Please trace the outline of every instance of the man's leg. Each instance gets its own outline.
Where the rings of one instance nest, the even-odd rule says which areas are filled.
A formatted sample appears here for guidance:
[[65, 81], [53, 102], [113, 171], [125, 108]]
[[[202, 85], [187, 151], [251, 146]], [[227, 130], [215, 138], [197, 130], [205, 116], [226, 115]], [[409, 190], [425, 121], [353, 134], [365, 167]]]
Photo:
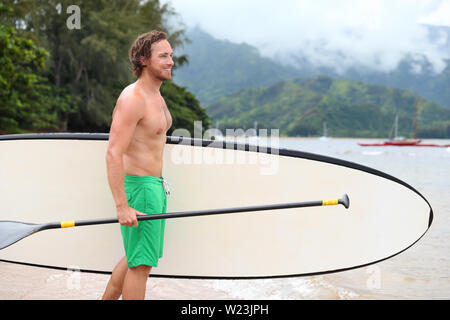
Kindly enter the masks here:
[[104, 294], [102, 298], [104, 300], [115, 300], [119, 299], [119, 298], [122, 293], [123, 286], [125, 277], [127, 273], [128, 269], [127, 260], [125, 255], [118, 263], [113, 270], [111, 277], [108, 283]]
[[145, 298], [146, 284], [148, 277], [152, 267], [145, 265], [140, 265], [133, 268], [128, 268], [123, 286], [122, 295], [122, 300], [142, 300]]

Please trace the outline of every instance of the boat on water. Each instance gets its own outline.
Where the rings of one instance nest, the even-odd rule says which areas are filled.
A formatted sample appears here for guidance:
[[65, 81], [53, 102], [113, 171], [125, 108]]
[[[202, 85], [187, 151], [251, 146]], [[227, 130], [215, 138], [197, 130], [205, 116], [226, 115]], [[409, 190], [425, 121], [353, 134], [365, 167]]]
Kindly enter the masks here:
[[424, 147], [450, 147], [450, 144], [444, 144], [440, 145], [440, 144], [425, 143], [421, 143], [422, 140], [418, 139], [412, 140], [413, 139], [408, 140], [404, 139], [406, 140], [391, 140], [380, 143], [358, 143], [358, 145], [363, 146], [403, 146]]
[[420, 144], [422, 140], [420, 139], [407, 139], [400, 137], [399, 137], [380, 143], [357, 143], [361, 146], [413, 146], [420, 145]]
[[331, 139], [330, 138], [329, 136], [328, 138], [327, 130], [327, 126], [326, 122], [323, 122], [323, 135], [318, 139], [324, 141]]
[[[394, 133], [394, 137], [386, 141], [379, 143], [359, 143], [357, 144], [364, 147], [369, 146], [396, 146], [400, 147], [402, 146], [425, 147], [450, 147], [450, 144], [438, 145], [440, 144], [422, 143], [422, 139], [417, 139], [417, 103], [416, 101], [415, 108], [414, 134], [414, 139], [409, 139], [402, 137], [398, 136], [398, 114], [396, 115], [393, 127]], [[392, 128], [391, 130], [390, 136], [392, 136]]]

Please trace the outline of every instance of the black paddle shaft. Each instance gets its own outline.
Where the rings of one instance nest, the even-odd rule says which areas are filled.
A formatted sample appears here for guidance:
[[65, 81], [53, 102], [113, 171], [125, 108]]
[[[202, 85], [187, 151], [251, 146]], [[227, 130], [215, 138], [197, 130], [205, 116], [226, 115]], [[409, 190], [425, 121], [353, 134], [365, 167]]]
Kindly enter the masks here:
[[[342, 204], [345, 208], [349, 208], [349, 199], [346, 194], [340, 199], [324, 201], [314, 201], [254, 206], [240, 207], [219, 209], [191, 211], [181, 212], [163, 213], [136, 216], [138, 221], [161, 219], [179, 218], [199, 216], [245, 212], [251, 212], [267, 210], [273, 210], [295, 208], [321, 206]], [[49, 229], [64, 228], [79, 226], [83, 226], [114, 223], [118, 223], [118, 219], [114, 218], [109, 218], [105, 219], [98, 219], [75, 221], [65, 221], [41, 224], [36, 224], [13, 221], [0, 221], [0, 250], [5, 248], [26, 237], [37, 232]]]
[[[225, 208], [205, 210], [188, 211], [142, 215], [137, 216], [137, 220], [140, 221], [188, 217], [224, 214], [272, 210], [319, 206], [328, 205], [323, 201], [309, 201], [307, 202], [301, 202], [278, 204], [259, 206], [250, 206], [230, 208]], [[113, 218], [107, 218], [105, 219], [98, 219], [75, 221], [74, 226], [83, 226], [101, 224], [117, 223], [119, 219]], [[338, 203], [344, 205], [347, 209], [349, 206], [349, 200], [347, 195], [344, 195], [341, 199], [337, 200]], [[56, 228], [60, 227], [60, 223], [54, 223], [55, 226], [49, 228]]]

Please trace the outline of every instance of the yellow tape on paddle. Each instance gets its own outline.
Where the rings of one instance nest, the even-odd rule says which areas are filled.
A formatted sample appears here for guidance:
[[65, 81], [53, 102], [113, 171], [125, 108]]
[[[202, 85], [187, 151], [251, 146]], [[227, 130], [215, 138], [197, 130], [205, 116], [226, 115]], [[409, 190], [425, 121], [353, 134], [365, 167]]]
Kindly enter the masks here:
[[336, 205], [338, 204], [338, 200], [336, 199], [334, 200], [324, 200], [322, 204], [323, 206], [330, 205]]
[[61, 228], [63, 228], [74, 227], [75, 225], [75, 221], [62, 221], [61, 224]]

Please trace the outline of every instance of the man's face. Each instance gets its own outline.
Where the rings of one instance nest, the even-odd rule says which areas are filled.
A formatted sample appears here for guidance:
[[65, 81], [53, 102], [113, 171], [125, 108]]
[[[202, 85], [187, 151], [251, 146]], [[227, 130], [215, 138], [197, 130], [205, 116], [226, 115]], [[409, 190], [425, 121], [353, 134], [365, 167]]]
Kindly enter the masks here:
[[167, 40], [160, 40], [152, 45], [152, 54], [150, 58], [147, 63], [148, 71], [159, 80], [163, 81], [171, 79], [171, 69], [174, 63], [172, 59], [173, 53], [171, 46]]

